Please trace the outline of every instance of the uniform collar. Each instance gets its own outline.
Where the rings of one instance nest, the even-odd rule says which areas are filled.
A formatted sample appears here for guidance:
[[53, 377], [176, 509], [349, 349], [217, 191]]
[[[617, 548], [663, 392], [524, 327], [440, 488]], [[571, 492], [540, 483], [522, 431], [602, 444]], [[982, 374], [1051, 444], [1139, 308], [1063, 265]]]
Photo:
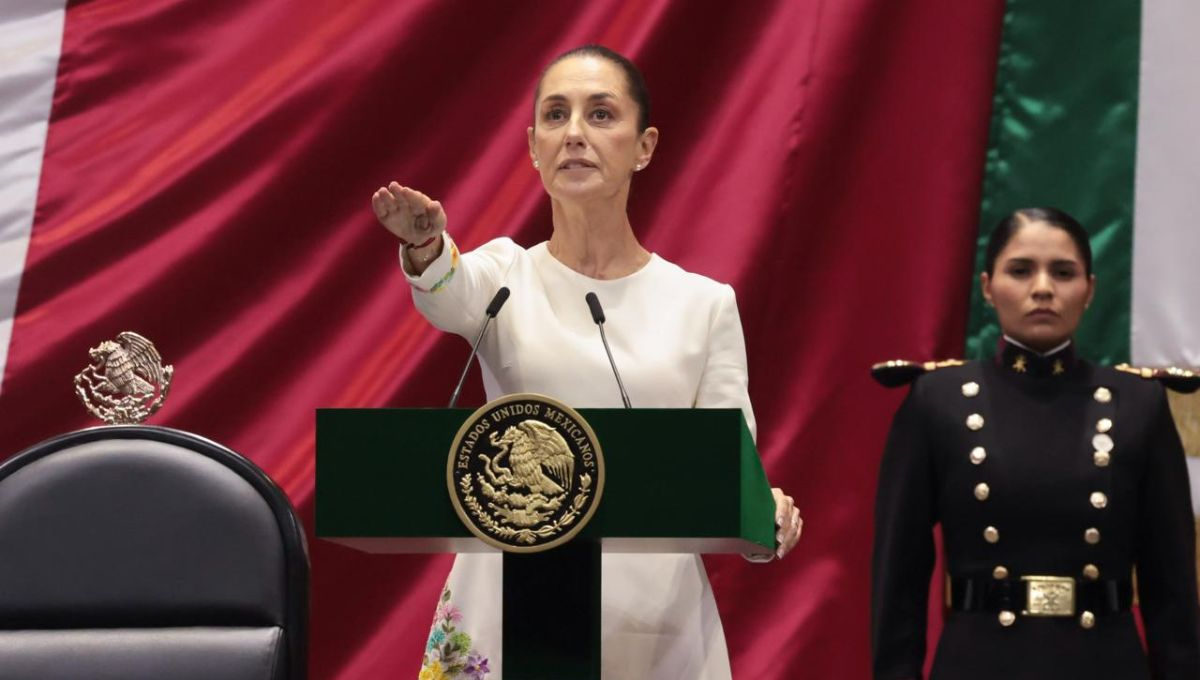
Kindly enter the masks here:
[[1007, 372], [1038, 377], [1060, 377], [1069, 374], [1078, 363], [1073, 344], [1070, 340], [1046, 353], [1040, 353], [1005, 335], [1001, 340], [996, 355], [996, 361], [999, 367]]

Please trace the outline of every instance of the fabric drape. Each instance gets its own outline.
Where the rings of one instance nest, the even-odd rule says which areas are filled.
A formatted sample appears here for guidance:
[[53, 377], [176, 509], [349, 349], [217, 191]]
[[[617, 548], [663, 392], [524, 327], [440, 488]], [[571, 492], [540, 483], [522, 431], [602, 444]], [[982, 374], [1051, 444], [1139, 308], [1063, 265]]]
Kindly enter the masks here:
[[[1133, 235], [1135, 150], [1137, 127], [1141, 0], [1119, 0], [1089, 9], [1086, 21], [1067, 3], [1044, 3], [1033, 0], [1009, 0], [1006, 7], [984, 184], [976, 271], [982, 270], [987, 238], [993, 226], [1016, 208], [1053, 205], [1075, 216], [1090, 232], [1098, 283], [1095, 299], [1077, 334], [1081, 354], [1106, 365], [1129, 360]], [[967, 346], [971, 358], [991, 357], [1001, 334], [993, 313], [987, 308], [978, 285], [973, 286]]]
[[[866, 368], [885, 357], [953, 357], [962, 349], [1002, 2], [902, 3], [867, 0], [696, 3], [664, 0], [598, 0], [586, 3], [387, 2], [380, 0], [213, 2], [96, 0], [69, 4], [33, 229], [24, 265], [0, 399], [0, 453], [6, 455], [51, 435], [90, 424], [72, 393], [71, 376], [86, 365], [88, 348], [127, 329], [151, 338], [176, 370], [169, 401], [152, 422], [204, 434], [249, 456], [282, 485], [312, 527], [315, 407], [439, 406], [445, 401], [468, 348], [420, 319], [395, 260], [395, 241], [373, 221], [368, 197], [393, 178], [443, 200], [457, 241], [466, 250], [503, 234], [528, 247], [549, 236], [549, 207], [528, 157], [526, 135], [537, 73], [558, 52], [594, 40], [626, 53], [644, 68], [662, 138], [651, 166], [636, 176], [630, 218], [645, 246], [686, 268], [734, 285], [745, 330], [760, 447], [771, 481], [795, 496], [807, 523], [798, 552], [781, 563], [753, 566], [735, 556], [707, 558], [737, 678], [868, 678], [868, 571], [875, 474], [887, 427], [899, 397], [873, 385]], [[313, 539], [312, 677], [342, 680], [415, 675], [448, 557], [371, 556]], [[483, 402], [477, 368], [461, 403]]]

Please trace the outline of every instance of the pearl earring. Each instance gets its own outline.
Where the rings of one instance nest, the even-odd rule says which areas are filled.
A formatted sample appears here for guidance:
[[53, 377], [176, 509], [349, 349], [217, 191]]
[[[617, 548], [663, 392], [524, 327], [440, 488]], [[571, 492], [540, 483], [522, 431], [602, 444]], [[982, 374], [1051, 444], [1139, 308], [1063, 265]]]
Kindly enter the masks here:
[[533, 159], [533, 166], [535, 169], [539, 169], [540, 165], [539, 161], [535, 159], [534, 161]]

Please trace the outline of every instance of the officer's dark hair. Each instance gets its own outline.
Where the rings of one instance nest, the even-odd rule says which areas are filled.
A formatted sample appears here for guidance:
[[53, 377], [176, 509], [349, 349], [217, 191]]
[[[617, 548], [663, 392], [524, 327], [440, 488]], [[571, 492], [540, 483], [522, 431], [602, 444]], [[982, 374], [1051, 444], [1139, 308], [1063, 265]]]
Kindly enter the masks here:
[[1092, 275], [1092, 253], [1087, 232], [1076, 219], [1064, 211], [1053, 207], [1020, 208], [1001, 220], [991, 232], [985, 252], [985, 270], [989, 276], [993, 275], [996, 261], [1000, 253], [1020, 228], [1032, 222], [1042, 222], [1064, 230], [1074, 242], [1084, 262], [1086, 275]]
[[630, 95], [638, 107], [638, 133], [644, 132], [650, 126], [650, 97], [641, 71], [626, 57], [609, 48], [596, 44], [587, 44], [567, 51], [559, 55], [543, 69], [535, 89], [534, 103], [535, 107], [535, 127], [537, 118], [536, 110], [540, 96], [541, 85], [546, 72], [553, 66], [567, 58], [592, 56], [607, 60], [620, 68], [626, 78], [626, 85]]

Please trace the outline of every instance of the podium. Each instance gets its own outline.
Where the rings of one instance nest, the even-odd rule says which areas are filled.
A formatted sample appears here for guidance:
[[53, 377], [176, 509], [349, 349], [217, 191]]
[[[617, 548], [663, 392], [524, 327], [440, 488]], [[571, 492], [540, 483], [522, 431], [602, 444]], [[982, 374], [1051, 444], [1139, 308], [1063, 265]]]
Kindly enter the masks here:
[[[605, 459], [606, 480], [599, 506], [588, 525], [569, 543], [537, 554], [504, 553], [503, 669], [505, 680], [600, 679], [600, 553], [769, 553], [774, 551], [774, 502], [751, 435], [739, 409], [577, 409], [595, 432]], [[317, 414], [316, 537], [372, 553], [499, 552], [474, 536], [457, 516], [447, 489], [447, 460], [455, 433], [475, 409], [318, 409]]]

